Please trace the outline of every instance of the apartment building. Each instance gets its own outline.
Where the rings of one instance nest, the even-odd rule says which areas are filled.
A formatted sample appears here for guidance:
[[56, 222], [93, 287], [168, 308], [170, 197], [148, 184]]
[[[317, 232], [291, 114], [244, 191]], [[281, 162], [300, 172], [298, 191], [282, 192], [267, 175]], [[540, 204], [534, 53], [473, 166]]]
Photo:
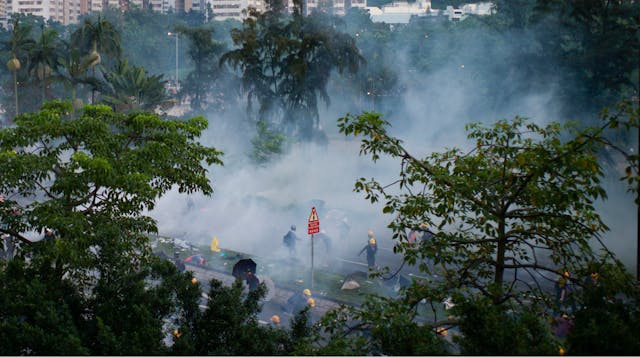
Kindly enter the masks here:
[[8, 19], [7, 15], [6, 4], [6, 0], [0, 0], [0, 26], [7, 28]]

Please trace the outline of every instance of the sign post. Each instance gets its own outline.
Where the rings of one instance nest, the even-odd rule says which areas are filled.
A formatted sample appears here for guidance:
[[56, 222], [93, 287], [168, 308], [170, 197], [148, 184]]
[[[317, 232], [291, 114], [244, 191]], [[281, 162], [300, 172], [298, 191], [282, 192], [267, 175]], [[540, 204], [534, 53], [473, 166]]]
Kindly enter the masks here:
[[317, 213], [315, 207], [313, 207], [308, 221], [308, 234], [311, 235], [311, 289], [314, 289], [314, 234], [321, 232], [320, 231], [320, 224]]

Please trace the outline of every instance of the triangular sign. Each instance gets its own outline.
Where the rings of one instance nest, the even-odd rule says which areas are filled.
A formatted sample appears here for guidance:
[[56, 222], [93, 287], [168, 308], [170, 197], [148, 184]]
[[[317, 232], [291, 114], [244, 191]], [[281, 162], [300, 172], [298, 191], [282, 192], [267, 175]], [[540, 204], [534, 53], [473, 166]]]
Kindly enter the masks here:
[[315, 207], [312, 207], [312, 210], [309, 219], [309, 221], [318, 221], [318, 216]]

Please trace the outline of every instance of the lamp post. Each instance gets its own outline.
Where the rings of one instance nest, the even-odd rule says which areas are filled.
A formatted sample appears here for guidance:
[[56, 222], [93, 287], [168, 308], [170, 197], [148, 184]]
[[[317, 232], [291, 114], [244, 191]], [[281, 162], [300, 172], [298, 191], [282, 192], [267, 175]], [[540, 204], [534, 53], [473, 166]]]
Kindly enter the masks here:
[[180, 86], [179, 85], [178, 75], [179, 61], [178, 51], [179, 45], [179, 38], [178, 33], [176, 33], [168, 32], [167, 35], [170, 36], [175, 36], [175, 80], [176, 90], [179, 90]]

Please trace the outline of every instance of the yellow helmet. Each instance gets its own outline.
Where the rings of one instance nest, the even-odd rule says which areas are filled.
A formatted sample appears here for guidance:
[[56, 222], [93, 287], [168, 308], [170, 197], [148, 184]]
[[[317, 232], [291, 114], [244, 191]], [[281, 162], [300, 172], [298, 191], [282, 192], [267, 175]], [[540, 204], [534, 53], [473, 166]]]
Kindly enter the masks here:
[[280, 323], [280, 319], [278, 315], [273, 315], [271, 318], [271, 322], [276, 323], [274, 324], [278, 324]]
[[307, 301], [308, 305], [313, 308], [315, 307], [315, 300], [313, 298], [309, 298]]
[[373, 231], [369, 230], [368, 232], [368, 236], [371, 237], [373, 237], [374, 233]]
[[369, 239], [369, 244], [376, 244], [376, 240], [374, 238], [370, 238], [372, 239]]
[[427, 228], [427, 224], [425, 223], [421, 223], [420, 226], [421, 229], [425, 229]]
[[304, 289], [303, 292], [303, 294], [307, 296], [311, 296], [312, 295], [310, 290], [308, 289]]

